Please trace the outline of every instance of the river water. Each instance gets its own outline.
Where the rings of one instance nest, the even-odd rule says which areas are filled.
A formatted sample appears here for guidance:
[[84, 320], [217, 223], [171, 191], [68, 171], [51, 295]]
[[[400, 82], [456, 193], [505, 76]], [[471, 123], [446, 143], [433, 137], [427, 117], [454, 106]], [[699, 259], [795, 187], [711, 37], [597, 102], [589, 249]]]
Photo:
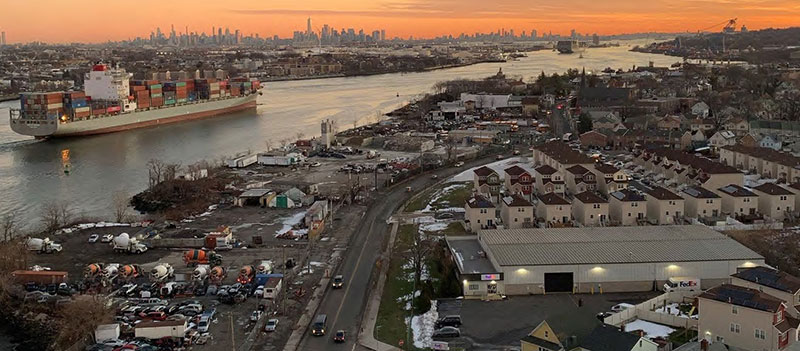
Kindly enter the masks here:
[[[436, 82], [460, 78], [481, 78], [495, 74], [500, 67], [507, 76], [520, 76], [528, 80], [544, 71], [548, 74], [564, 72], [568, 69], [585, 67], [587, 71], [600, 70], [606, 67], [628, 69], [635, 65], [642, 66], [652, 61], [659, 66], [668, 66], [680, 60], [674, 57], [630, 52], [626, 47], [588, 49], [581, 60], [578, 55], [560, 55], [551, 51], [528, 52], [528, 57], [504, 63], [489, 63], [420, 73], [392, 74], [358, 77], [276, 82], [268, 83], [263, 91], [257, 110], [211, 119], [82, 138], [39, 141], [13, 133], [8, 126], [7, 108], [18, 105], [17, 101], [0, 103], [0, 215], [14, 210], [30, 225], [36, 225], [41, 205], [53, 201], [69, 201], [77, 215], [110, 216], [111, 198], [116, 191], [124, 191], [133, 194], [145, 188], [147, 183], [146, 162], [154, 158], [186, 165], [204, 159], [216, 159], [246, 151], [262, 151], [269, 140], [274, 145], [283, 140], [294, 140], [299, 132], [308, 137], [320, 134], [320, 120], [334, 119], [339, 129], [352, 127], [354, 122], [364, 123], [407, 102], [422, 93], [429, 91]], [[62, 172], [66, 163], [71, 165], [69, 175]]]

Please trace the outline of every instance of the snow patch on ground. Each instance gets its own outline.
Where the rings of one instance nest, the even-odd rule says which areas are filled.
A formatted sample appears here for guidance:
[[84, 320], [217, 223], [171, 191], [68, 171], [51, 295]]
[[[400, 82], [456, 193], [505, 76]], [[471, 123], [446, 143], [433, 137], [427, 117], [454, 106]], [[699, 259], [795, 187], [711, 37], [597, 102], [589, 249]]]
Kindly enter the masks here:
[[[689, 318], [691, 317], [679, 309], [679, 305], [676, 303], [670, 303], [665, 306], [660, 307], [653, 311], [660, 313], [673, 315], [684, 318]], [[699, 315], [695, 315], [690, 318], [694, 319], [697, 319]]]
[[[500, 177], [503, 181], [505, 173], [504, 170], [514, 165], [518, 165], [527, 171], [532, 174], [533, 169], [526, 157], [524, 162], [521, 161], [522, 157], [512, 157], [507, 159], [501, 160], [484, 165], [494, 170]], [[474, 170], [483, 166], [477, 166], [464, 171], [447, 180], [450, 182], [459, 182], [474, 181]]]
[[433, 222], [435, 223], [431, 223], [423, 224], [419, 226], [419, 230], [428, 232], [435, 231], [441, 231], [447, 229], [449, 223], [443, 222]]
[[435, 212], [435, 209], [431, 206], [434, 204], [440, 199], [447, 194], [453, 191], [459, 189], [467, 187], [465, 184], [453, 184], [439, 190], [434, 194], [429, 202], [424, 209], [419, 212]]
[[307, 211], [301, 211], [289, 217], [282, 218], [280, 220], [283, 225], [281, 229], [276, 232], [276, 236], [280, 235], [292, 230], [293, 226], [300, 223], [305, 217]]
[[422, 315], [413, 317], [411, 321], [411, 326], [413, 333], [413, 342], [415, 347], [420, 348], [430, 348], [432, 344], [432, 338], [436, 321], [438, 318], [438, 314], [436, 306], [438, 301], [431, 301], [431, 309]]
[[626, 332], [634, 332], [632, 331], [642, 330], [648, 338], [665, 337], [676, 330], [667, 326], [646, 321], [637, 319], [636, 319], [631, 322], [626, 324], [624, 330]]

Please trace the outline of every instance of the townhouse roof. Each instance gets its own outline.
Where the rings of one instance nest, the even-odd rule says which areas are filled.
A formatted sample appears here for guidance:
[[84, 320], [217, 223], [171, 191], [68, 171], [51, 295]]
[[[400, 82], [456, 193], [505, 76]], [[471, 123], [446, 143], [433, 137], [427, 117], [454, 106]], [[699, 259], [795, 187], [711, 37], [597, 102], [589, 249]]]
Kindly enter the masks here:
[[745, 188], [735, 184], [730, 184], [725, 186], [718, 189], [720, 191], [728, 195], [735, 197], [756, 197], [757, 195], [749, 190]]
[[562, 164], [590, 164], [594, 162], [591, 158], [580, 152], [573, 149], [564, 142], [557, 140], [553, 140], [540, 145], [534, 148], [537, 150], [552, 158]]
[[800, 166], [800, 158], [794, 156], [788, 153], [781, 152], [770, 148], [758, 147], [750, 147], [738, 144], [722, 147], [724, 149], [744, 154], [772, 162], [781, 164], [785, 166], [794, 168]]
[[467, 206], [471, 208], [495, 208], [494, 204], [488, 199], [482, 195], [478, 195], [476, 194], [467, 201]]
[[591, 191], [584, 191], [584, 192], [574, 195], [575, 199], [585, 204], [592, 203], [608, 203], [607, 201], [599, 196], [595, 193]]
[[800, 182], [796, 182], [788, 185], [790, 186], [788, 187], [798, 190], [800, 190]]
[[667, 189], [659, 186], [653, 186], [650, 190], [646, 191], [647, 194], [659, 200], [683, 200], [682, 197]]
[[760, 185], [753, 188], [754, 189], [769, 195], [792, 195], [794, 194], [790, 191], [774, 183], [765, 183]]
[[632, 350], [640, 340], [641, 336], [630, 333], [624, 332], [613, 326], [603, 324], [595, 327], [586, 339], [579, 343], [583, 349], [594, 351], [609, 351]]
[[702, 225], [669, 225], [665, 226], [650, 226], [646, 231], [638, 227], [614, 227], [538, 228], [481, 230], [475, 240], [480, 240], [499, 266], [591, 264], [672, 262], [735, 261], [747, 260], [764, 262], [762, 256], [727, 236]]
[[606, 174], [612, 174], [618, 172], [619, 170], [618, 168], [612, 165], [605, 163], [601, 163], [603, 164], [596, 164], [595, 167], [599, 172]]
[[523, 168], [519, 166], [515, 165], [513, 166], [505, 169], [504, 172], [510, 175], [514, 175], [518, 176], [528, 172]]
[[800, 290], [800, 278], [795, 277], [785, 272], [776, 270], [765, 266], [759, 266], [743, 270], [732, 275], [734, 277], [778, 290], [793, 294], [794, 294]]
[[725, 303], [759, 310], [773, 313], [778, 311], [783, 301], [771, 295], [757, 290], [730, 284], [723, 284], [706, 291], [699, 295], [699, 297]]
[[485, 165], [474, 170], [473, 172], [480, 177], [484, 177], [488, 176], [493, 173], [495, 171]]
[[543, 165], [536, 168], [535, 169], [536, 172], [543, 175], [551, 175], [557, 172], [557, 169], [556, 169], [551, 166], [547, 165]]
[[677, 162], [683, 165], [687, 165], [708, 174], [731, 174], [742, 173], [734, 167], [726, 165], [722, 163], [714, 161], [705, 157], [699, 156], [679, 150], [663, 148], [656, 148], [649, 151], [657, 156], [665, 158], [671, 161]]
[[583, 175], [590, 172], [589, 170], [584, 167], [580, 165], [576, 165], [565, 169], [569, 172], [575, 175]]
[[713, 192], [703, 187], [699, 186], [692, 186], [694, 187], [689, 187], [683, 190], [683, 194], [684, 193], [694, 198], [703, 199], [707, 199], [720, 198], [720, 196]]
[[624, 202], [628, 202], [645, 201], [645, 197], [641, 194], [635, 191], [627, 189], [624, 189], [610, 193], [610, 196], [620, 201]]
[[542, 347], [546, 350], [558, 350], [563, 349], [560, 345], [549, 341], [544, 339], [529, 335], [527, 335], [520, 339], [521, 341], [538, 346]]
[[503, 203], [507, 206], [510, 207], [526, 207], [533, 206], [530, 202], [521, 196], [517, 194], [512, 194], [514, 195], [507, 196], [502, 198]]
[[543, 195], [539, 196], [539, 201], [546, 205], [570, 205], [570, 202], [565, 199], [562, 197], [554, 193], [548, 193]]

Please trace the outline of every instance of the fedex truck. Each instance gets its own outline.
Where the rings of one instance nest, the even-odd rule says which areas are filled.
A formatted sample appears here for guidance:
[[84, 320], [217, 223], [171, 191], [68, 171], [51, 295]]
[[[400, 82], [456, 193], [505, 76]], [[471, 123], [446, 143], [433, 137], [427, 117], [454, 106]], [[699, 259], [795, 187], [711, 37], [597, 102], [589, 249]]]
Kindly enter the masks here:
[[663, 287], [663, 292], [689, 291], [700, 291], [700, 278], [684, 277], [671, 277], [666, 282]]

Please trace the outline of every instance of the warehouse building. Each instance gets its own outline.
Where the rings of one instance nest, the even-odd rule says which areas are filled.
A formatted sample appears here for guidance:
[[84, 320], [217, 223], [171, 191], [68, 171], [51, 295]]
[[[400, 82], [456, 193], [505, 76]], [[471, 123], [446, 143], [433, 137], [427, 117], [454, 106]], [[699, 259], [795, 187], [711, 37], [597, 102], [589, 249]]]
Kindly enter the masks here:
[[705, 289], [730, 281], [730, 276], [742, 269], [765, 265], [763, 257], [732, 239], [707, 227], [698, 225], [678, 225], [674, 226], [651, 226], [644, 230], [640, 227], [548, 228], [481, 230], [476, 237], [448, 237], [447, 242], [461, 277], [465, 297], [483, 297], [493, 294], [517, 295], [562, 292], [589, 293], [651, 291], [660, 287], [671, 277], [695, 277], [701, 279], [701, 288]]

